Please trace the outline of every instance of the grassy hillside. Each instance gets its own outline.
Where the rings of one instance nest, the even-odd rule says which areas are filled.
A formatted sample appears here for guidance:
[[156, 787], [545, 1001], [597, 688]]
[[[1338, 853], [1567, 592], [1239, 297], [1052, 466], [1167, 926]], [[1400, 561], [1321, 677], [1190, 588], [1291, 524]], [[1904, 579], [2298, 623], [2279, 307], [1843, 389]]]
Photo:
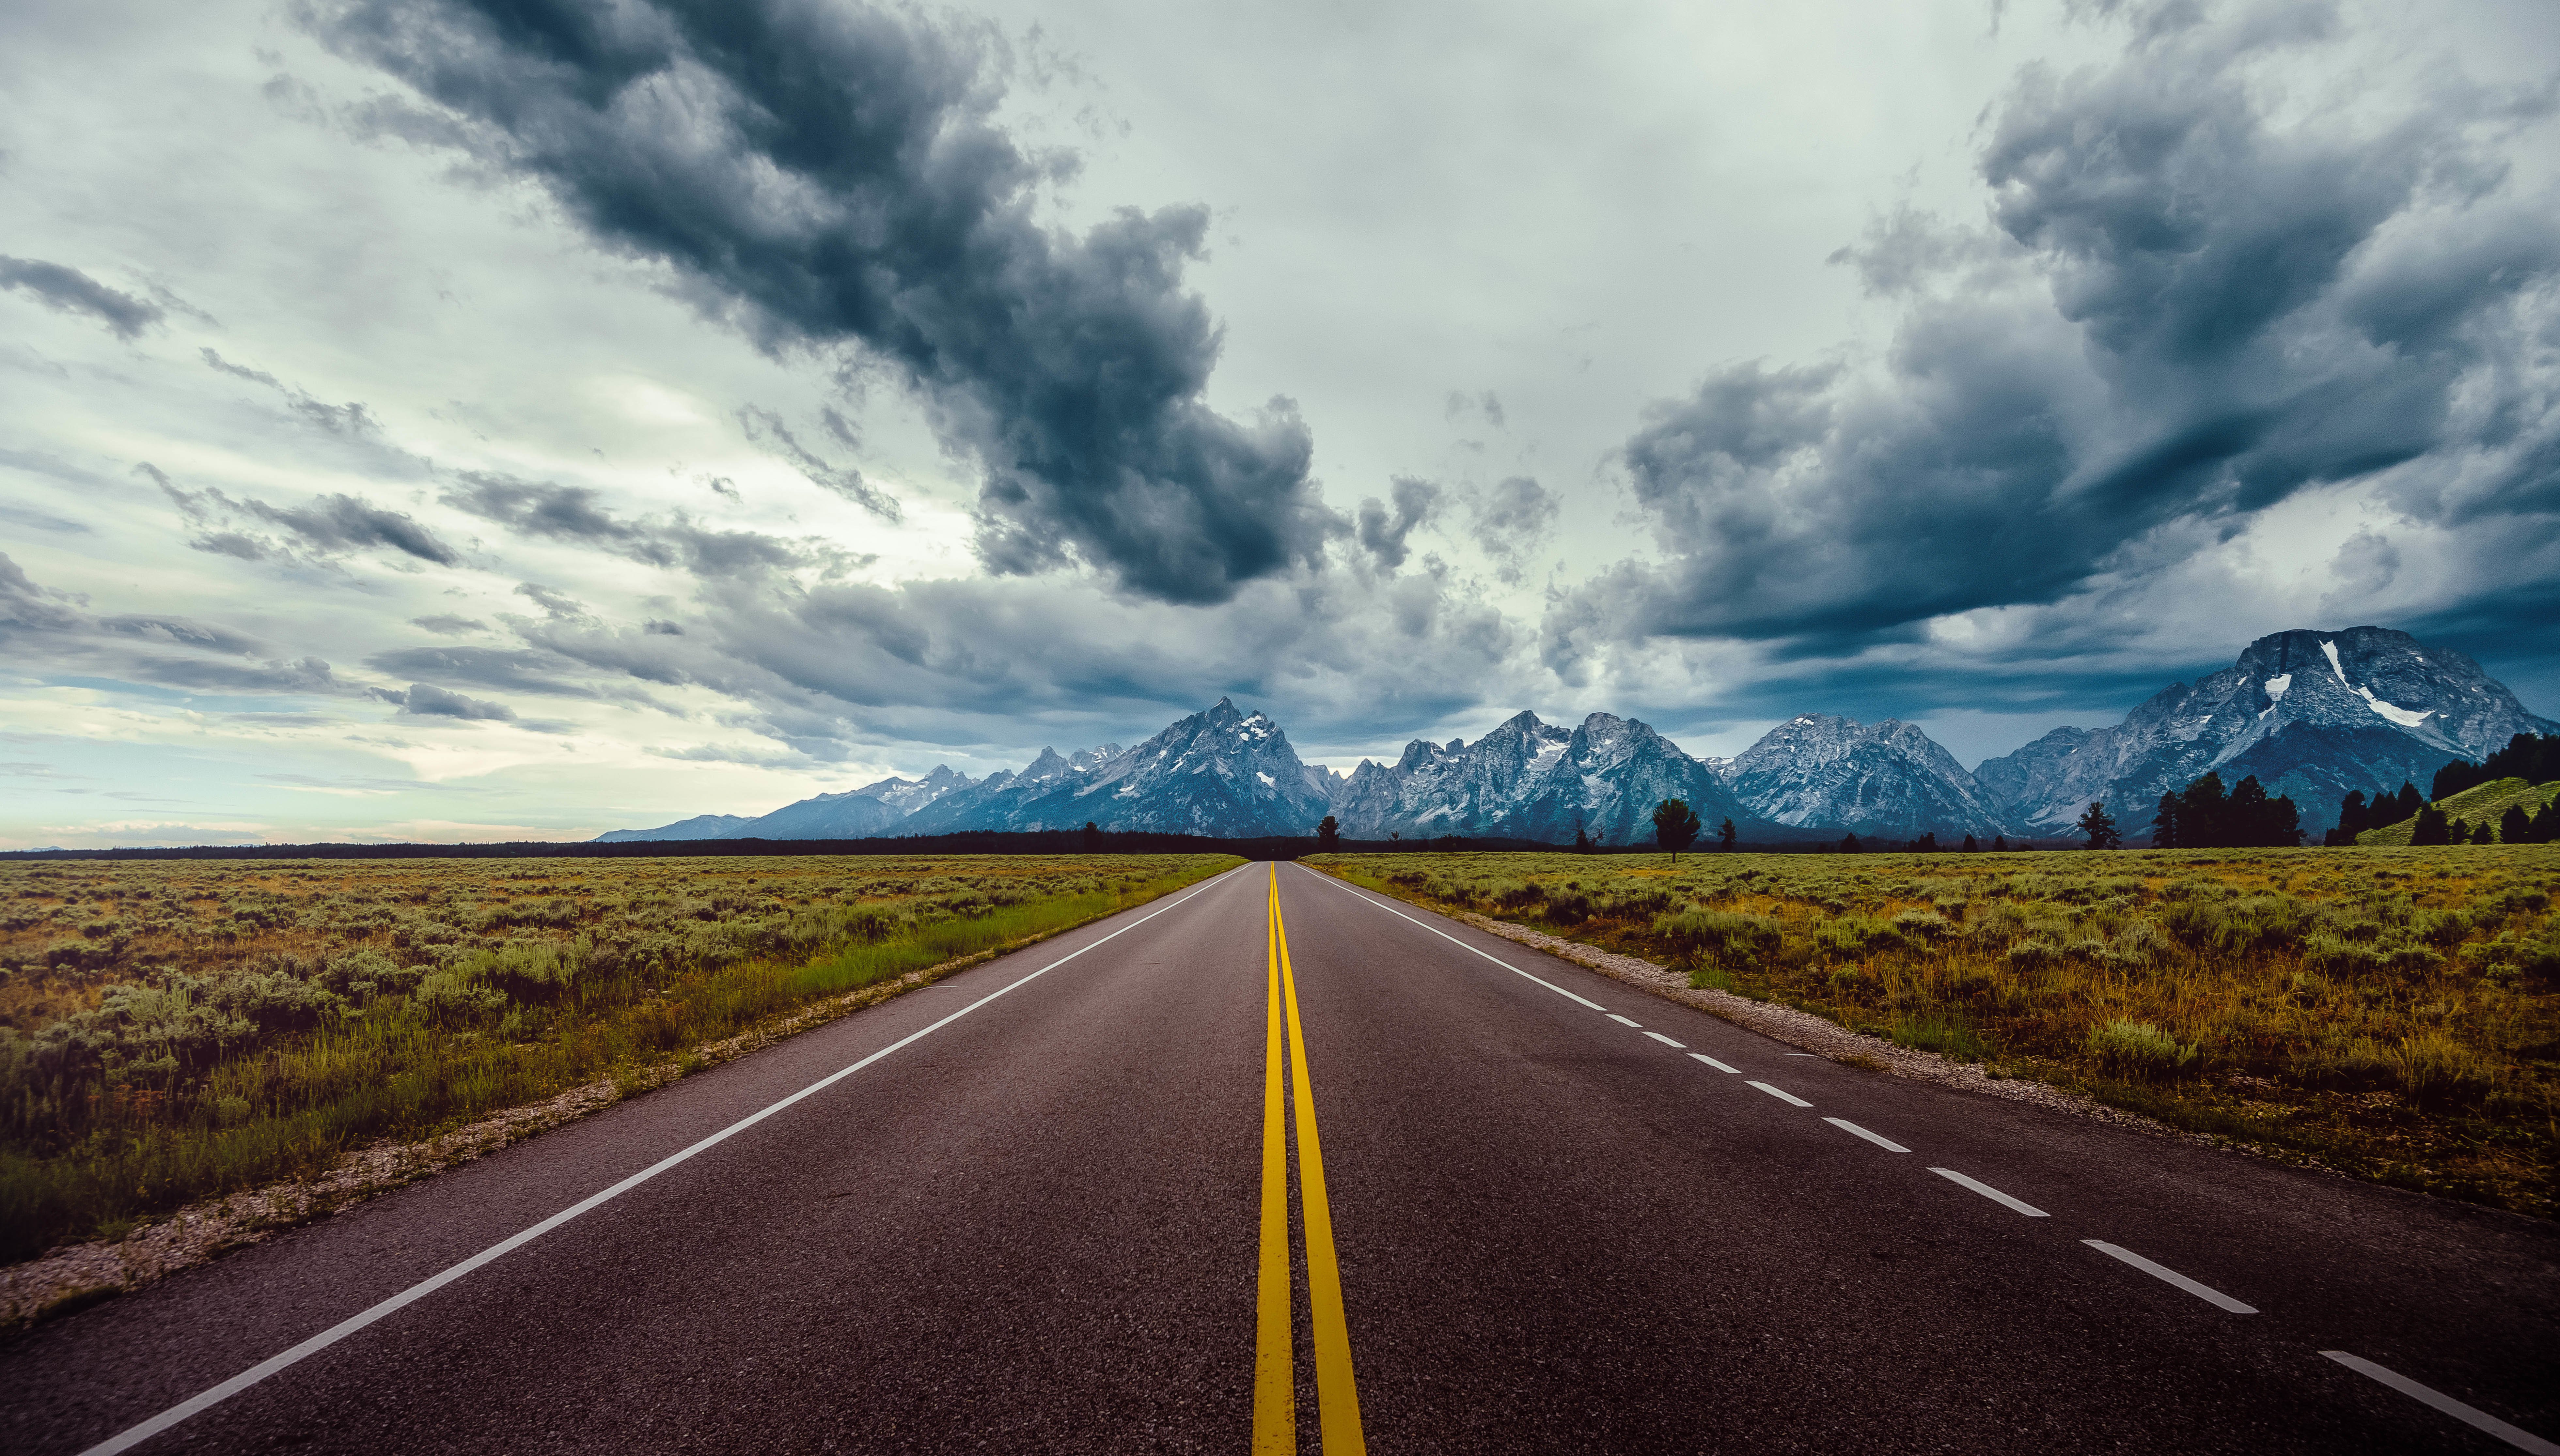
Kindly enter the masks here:
[[345, 1148], [380, 1136], [414, 1137], [674, 1058], [690, 1069], [697, 1049], [832, 995], [1041, 936], [1144, 902], [1238, 862], [1231, 857], [1116, 855], [526, 860], [23, 862], [0, 864], [0, 1261], [215, 1194], [323, 1169]]
[[2560, 1215], [2560, 926], [2550, 912], [2560, 884], [2560, 845], [2404, 849], [2357, 848], [1897, 855], [1797, 855], [1582, 856], [1567, 854], [1318, 855], [1309, 864], [1418, 903], [1492, 915], [1688, 970], [1693, 984], [1786, 1003], [1914, 1046], [2076, 1090], [2185, 1127], [2239, 1137], [2383, 1181], [2551, 1216]]
[[[2510, 805], [2519, 804], [2531, 815], [2560, 796], [2560, 782], [2530, 787], [2523, 779], [2511, 778], [2493, 781], [2453, 796], [2436, 803], [2449, 817], [2473, 826], [2484, 820], [2494, 825]], [[2357, 837], [2358, 846], [2385, 847], [2407, 847], [2411, 839], [2415, 818], [2361, 832]]]

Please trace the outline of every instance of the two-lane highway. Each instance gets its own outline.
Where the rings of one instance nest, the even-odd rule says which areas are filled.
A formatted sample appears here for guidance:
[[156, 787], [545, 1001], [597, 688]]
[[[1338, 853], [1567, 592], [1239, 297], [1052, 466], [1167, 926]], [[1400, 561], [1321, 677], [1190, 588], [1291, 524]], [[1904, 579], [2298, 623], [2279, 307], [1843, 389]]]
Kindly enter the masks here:
[[2341, 1181], [1835, 1065], [1300, 866], [1251, 865], [19, 1338], [0, 1352], [0, 1447], [67, 1453], [133, 1436], [133, 1449], [577, 1450], [2531, 1450], [2560, 1426], [2560, 1236], [2547, 1224]]

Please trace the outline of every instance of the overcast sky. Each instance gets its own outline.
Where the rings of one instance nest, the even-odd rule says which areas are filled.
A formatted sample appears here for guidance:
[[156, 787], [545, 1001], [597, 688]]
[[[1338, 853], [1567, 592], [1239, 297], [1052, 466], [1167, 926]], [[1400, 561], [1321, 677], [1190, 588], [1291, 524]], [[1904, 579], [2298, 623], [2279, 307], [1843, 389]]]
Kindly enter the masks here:
[[884, 11], [831, 0], [512, 4], [40, 1], [0, 9], [0, 847], [297, 839], [561, 837], [783, 802], [948, 762], [973, 774], [1155, 729], [1225, 694], [1278, 716], [1305, 758], [1344, 767], [1417, 737], [1475, 736], [1515, 711], [1642, 716], [1696, 753], [1732, 753], [1797, 711], [1917, 720], [1969, 765], [2061, 723], [2100, 724], [2274, 631], [2380, 623], [2471, 653], [2548, 715], [2560, 691], [2560, 7], [2515, 3], [1206, 6], [1096, 0]]

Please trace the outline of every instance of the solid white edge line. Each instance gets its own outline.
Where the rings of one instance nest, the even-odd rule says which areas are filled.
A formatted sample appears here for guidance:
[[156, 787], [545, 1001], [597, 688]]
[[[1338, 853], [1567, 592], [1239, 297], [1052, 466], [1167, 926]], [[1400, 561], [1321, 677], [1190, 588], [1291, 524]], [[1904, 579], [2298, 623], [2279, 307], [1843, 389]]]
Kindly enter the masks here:
[[85, 1450], [80, 1456], [112, 1456], [167, 1430], [344, 1339], [825, 1089], [1049, 971], [1193, 898], [1217, 881], [1251, 867], [1250, 861], [1190, 888], [1170, 903], [903, 1038], [804, 1088], [472, 1256], [365, 1310], [263, 1362]]
[[1386, 911], [1481, 957], [1592, 1010], [1608, 1014], [1605, 1007], [1500, 959], [1363, 893], [1359, 888], [1305, 866], [1297, 866], [1324, 882], [1335, 886], [1367, 904]]
[[2467, 1423], [2521, 1450], [2541, 1456], [2560, 1456], [2560, 1444], [2555, 1444], [2370, 1361], [2344, 1351], [2326, 1350], [2319, 1354], [2382, 1384]]
[[2123, 1247], [2097, 1239], [2082, 1239], [2085, 1244], [2156, 1277], [2228, 1312], [2236, 1314], [2254, 1314], [2260, 1312], [2256, 1308]]
[[1608, 1018], [1632, 1029], [1642, 1029], [1642, 1024], [1635, 1021], [1623, 1015], [1615, 1013], [1606, 1013]]
[[1789, 1092], [1763, 1082], [1752, 1081], [1747, 1084], [1777, 1098], [1799, 1107], [1812, 1107], [1812, 1103], [1800, 1098]]
[[1740, 1070], [1703, 1054], [1692, 1051], [1686, 1054], [1693, 1059], [1724, 1073], [1738, 1075]]
[[1932, 1166], [1930, 1171], [2027, 1217], [2038, 1218], [2050, 1217], [2045, 1212], [1955, 1170]]
[[1644, 1034], [1650, 1038], [1672, 1048], [1685, 1050], [1684, 1045], [1662, 1033], [1648, 1030]]
[[1909, 1153], [1909, 1149], [1878, 1134], [1842, 1118], [1827, 1115], [1823, 1120], [1839, 1128], [1894, 1153]]

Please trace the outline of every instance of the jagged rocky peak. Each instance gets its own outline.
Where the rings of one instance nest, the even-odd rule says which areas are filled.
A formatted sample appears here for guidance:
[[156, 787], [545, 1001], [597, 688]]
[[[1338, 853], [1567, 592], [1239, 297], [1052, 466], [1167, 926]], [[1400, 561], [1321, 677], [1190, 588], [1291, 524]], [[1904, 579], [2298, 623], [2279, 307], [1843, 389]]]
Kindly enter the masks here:
[[2270, 793], [2293, 797], [2307, 828], [2317, 831], [2334, 824], [2338, 800], [2348, 791], [2390, 790], [2406, 780], [2425, 785], [2437, 768], [2457, 757], [2479, 760], [2519, 732], [2546, 733], [2560, 727], [2525, 710], [2512, 693], [2462, 653], [2427, 646], [2405, 632], [2365, 625], [2337, 631], [2293, 630], [2261, 637], [2232, 665], [2189, 684], [2175, 682], [2134, 709], [2120, 725], [2086, 732], [2076, 743], [2054, 734], [1980, 767], [1978, 777], [2004, 795], [2010, 813], [2049, 833], [2063, 831], [2091, 801], [2107, 801], [2127, 824], [2142, 823], [2161, 793], [2180, 790], [2208, 771], [2229, 783], [2256, 776]]
[[1807, 714], [1779, 725], [1733, 760], [1719, 776], [1754, 813], [1790, 826], [1838, 825], [1862, 833], [1908, 838], [1923, 833], [1988, 836], [2008, 831], [2009, 820], [1955, 759], [1916, 725], [1890, 719], [1871, 725], [1824, 714]]

